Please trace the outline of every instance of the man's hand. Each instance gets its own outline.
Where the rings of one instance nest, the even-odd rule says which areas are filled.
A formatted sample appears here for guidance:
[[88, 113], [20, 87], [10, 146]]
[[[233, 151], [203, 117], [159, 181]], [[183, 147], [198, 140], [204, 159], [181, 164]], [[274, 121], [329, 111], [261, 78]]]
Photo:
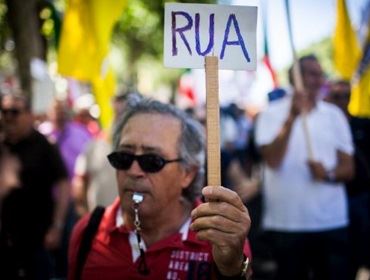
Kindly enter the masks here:
[[308, 165], [312, 176], [314, 180], [319, 181], [323, 181], [326, 179], [327, 175], [326, 175], [327, 173], [324, 167], [321, 162], [316, 161], [312, 160], [308, 160]]
[[217, 186], [207, 186], [201, 191], [207, 202], [200, 205], [192, 211], [192, 216], [193, 222], [190, 228], [197, 232], [197, 237], [201, 240], [208, 240], [212, 245], [212, 251], [214, 260], [220, 273], [225, 276], [229, 276], [238, 275], [241, 271], [243, 259], [243, 249], [246, 238], [250, 228], [251, 222], [249, 214], [247, 209], [236, 192], [226, 188]]
[[298, 115], [306, 110], [308, 105], [307, 102], [307, 95], [305, 92], [299, 91], [295, 91], [293, 94], [292, 99], [289, 117], [295, 119]]

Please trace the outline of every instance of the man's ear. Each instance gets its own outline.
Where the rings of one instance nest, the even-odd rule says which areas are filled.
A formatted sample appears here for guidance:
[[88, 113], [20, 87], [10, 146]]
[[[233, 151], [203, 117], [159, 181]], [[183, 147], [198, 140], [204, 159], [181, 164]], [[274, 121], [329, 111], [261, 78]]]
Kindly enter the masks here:
[[187, 188], [194, 179], [198, 171], [198, 168], [195, 166], [193, 166], [189, 168], [184, 168], [184, 172], [182, 177], [182, 181], [181, 185], [183, 189]]

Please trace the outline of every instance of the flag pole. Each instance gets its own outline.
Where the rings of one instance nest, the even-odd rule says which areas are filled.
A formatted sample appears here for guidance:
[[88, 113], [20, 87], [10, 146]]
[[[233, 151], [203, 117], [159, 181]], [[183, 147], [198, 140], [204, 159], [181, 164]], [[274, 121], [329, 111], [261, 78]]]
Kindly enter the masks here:
[[[289, 40], [293, 56], [293, 78], [295, 90], [302, 92], [306, 95], [305, 91], [302, 78], [301, 68], [299, 64], [299, 61], [294, 43], [292, 29], [291, 17], [289, 4], [289, 0], [285, 0], [286, 7], [286, 11], [288, 27]], [[313, 153], [311, 140], [307, 122], [307, 110], [302, 113], [302, 122], [307, 151], [308, 153], [308, 159], [313, 160]]]

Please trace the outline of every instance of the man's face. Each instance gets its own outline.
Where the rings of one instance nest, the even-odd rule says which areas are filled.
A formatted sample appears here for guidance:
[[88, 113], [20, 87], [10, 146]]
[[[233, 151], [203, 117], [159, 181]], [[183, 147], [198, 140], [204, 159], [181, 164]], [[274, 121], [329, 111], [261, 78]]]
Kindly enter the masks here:
[[32, 125], [32, 118], [30, 112], [26, 108], [23, 100], [14, 98], [10, 96], [4, 96], [1, 102], [1, 113], [3, 120], [3, 124], [4, 128], [5, 138], [11, 141], [17, 141], [21, 139], [26, 135]]
[[316, 97], [324, 82], [324, 74], [320, 65], [316, 60], [311, 59], [303, 62], [303, 69], [302, 73], [303, 83], [306, 90], [312, 97], [316, 98]]
[[[128, 170], [118, 170], [117, 174], [118, 188], [124, 212], [132, 212], [132, 196], [134, 192], [139, 192], [144, 195], [144, 199], [140, 206], [140, 216], [150, 218], [158, 217], [159, 215], [171, 213], [171, 207], [178, 204], [181, 199], [182, 190], [188, 186], [192, 180], [194, 176], [193, 172], [186, 171], [180, 162], [172, 162], [165, 165], [159, 172], [153, 173], [143, 171], [136, 159]], [[137, 155], [150, 154], [155, 154], [160, 156], [166, 160], [171, 160], [179, 158], [178, 141], [181, 131], [180, 122], [172, 117], [155, 114], [138, 114], [130, 119], [122, 131], [119, 150]]]
[[335, 84], [330, 87], [330, 92], [328, 97], [328, 101], [338, 106], [344, 113], [348, 113], [348, 106], [350, 98], [350, 93], [351, 89], [349, 84], [343, 84], [337, 83], [339, 84]]

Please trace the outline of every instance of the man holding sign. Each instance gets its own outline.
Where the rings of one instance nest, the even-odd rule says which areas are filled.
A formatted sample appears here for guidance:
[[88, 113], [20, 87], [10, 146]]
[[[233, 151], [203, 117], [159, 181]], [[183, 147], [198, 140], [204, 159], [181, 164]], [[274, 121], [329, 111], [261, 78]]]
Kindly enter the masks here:
[[[74, 230], [70, 246], [69, 271], [69, 279], [232, 279], [247, 279], [248, 265], [251, 256], [246, 237], [250, 227], [250, 220], [248, 212], [238, 195], [229, 189], [218, 186], [208, 186], [203, 188], [205, 155], [203, 129], [200, 124], [173, 106], [147, 99], [143, 99], [134, 103], [128, 100], [128, 109], [117, 123], [114, 139], [115, 151], [108, 156], [111, 165], [116, 169], [119, 197], [111, 206], [106, 209], [101, 221], [97, 222], [98, 228], [87, 251], [87, 257], [82, 261], [80, 252], [85, 245], [92, 218], [88, 215], [78, 223]], [[200, 190], [206, 201], [202, 204], [199, 198]]]
[[[257, 7], [245, 7], [167, 3], [165, 13], [165, 67], [203, 68], [206, 63], [207, 81], [207, 98], [212, 97], [209, 105], [207, 99], [208, 185], [201, 192], [206, 201], [200, 204], [199, 195], [204, 182], [203, 169], [205, 160], [204, 137], [201, 126], [176, 108], [155, 101], [143, 100], [129, 107], [117, 127], [115, 151], [107, 157], [116, 171], [120, 199], [107, 209], [95, 235], [91, 233], [96, 226], [87, 216], [76, 226], [71, 242], [69, 279], [106, 279], [246, 279], [249, 271], [250, 250], [246, 239], [250, 226], [250, 218], [246, 208], [238, 195], [229, 189], [220, 186], [219, 154], [218, 57], [222, 69], [255, 69], [256, 59], [255, 48]], [[93, 236], [92, 243], [84, 241], [88, 235]], [[93, 213], [92, 221], [97, 220]]]

